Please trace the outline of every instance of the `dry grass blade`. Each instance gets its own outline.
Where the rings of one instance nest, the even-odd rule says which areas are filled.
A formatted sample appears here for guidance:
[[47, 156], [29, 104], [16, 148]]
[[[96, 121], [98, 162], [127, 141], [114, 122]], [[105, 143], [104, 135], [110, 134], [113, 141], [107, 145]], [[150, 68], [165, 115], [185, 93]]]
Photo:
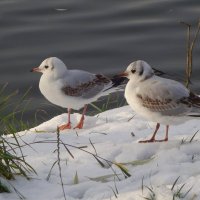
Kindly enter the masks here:
[[184, 194], [182, 191], [185, 185], [184, 183], [173, 195], [173, 200], [176, 200], [177, 198], [181, 199], [185, 199], [185, 198], [192, 189], [192, 187]]
[[186, 63], [186, 68], [185, 72], [186, 74], [186, 78], [185, 83], [186, 81], [186, 87], [188, 87], [189, 86], [190, 78], [191, 62], [191, 53], [190, 48], [191, 32], [191, 25], [185, 22], [180, 22], [184, 25], [187, 26], [187, 39], [186, 43], [187, 47], [186, 45], [187, 53], [186, 61], [187, 65]]
[[190, 188], [183, 196], [184, 199], [189, 193], [192, 189], [194, 187], [190, 187]]
[[113, 172], [118, 179], [120, 182], [121, 180], [118, 175], [113, 168], [111, 164], [112, 163], [107, 162], [107, 163], [110, 167]]
[[108, 186], [112, 191], [116, 199], [117, 197], [118, 199], [117, 194], [111, 186]]
[[114, 179], [114, 184], [116, 193], [119, 194], [119, 193], [116, 183], [115, 176]]
[[131, 177], [131, 174], [129, 174], [128, 170], [123, 164], [119, 163], [113, 163], [126, 175], [126, 179], [127, 177]]
[[141, 160], [137, 160], [124, 163], [120, 163], [120, 164], [125, 165], [131, 165], [135, 166], [142, 165], [146, 164], [152, 161], [155, 157], [152, 157], [147, 159]]
[[[110, 179], [114, 177], [115, 179], [116, 175], [116, 174], [110, 174], [106, 175], [97, 177], [86, 177], [89, 179], [96, 182], [100, 182], [105, 183], [110, 181]], [[121, 174], [117, 174], [117, 177], [118, 176]]]
[[93, 156], [101, 166], [102, 167], [104, 168], [105, 166], [103, 162], [101, 161], [100, 160], [96, 155], [93, 155]]
[[99, 113], [103, 112], [103, 110], [99, 108], [99, 107], [92, 103], [90, 103], [91, 106], [96, 109]]
[[200, 31], [200, 22], [199, 20], [197, 27], [194, 38], [195, 39], [191, 40], [191, 30], [192, 26], [189, 24], [185, 22], [180, 22], [183, 24], [187, 27], [187, 50], [186, 71], [185, 69], [186, 73], [186, 79], [185, 81], [186, 87], [189, 87], [189, 85], [191, 82], [191, 78], [193, 67], [193, 50], [198, 37], [198, 35]]
[[132, 117], [127, 120], [128, 122], [132, 120], [135, 116], [134, 114]]
[[200, 130], [196, 131], [194, 135], [192, 137], [189, 142], [191, 143], [199, 131]]
[[74, 159], [74, 156], [73, 155], [64, 143], [62, 142], [63, 145], [66, 150], [73, 159]]
[[59, 160], [56, 160], [51, 167], [51, 168], [47, 176], [46, 180], [49, 181], [51, 174], [52, 171], [55, 165], [58, 161]]
[[142, 194], [143, 194], [144, 188], [144, 175], [142, 178], [142, 185], [141, 186], [142, 190]]
[[150, 192], [154, 193], [153, 189], [149, 188], [151, 187], [145, 186]]
[[26, 199], [25, 196], [22, 195], [13, 185], [9, 183], [12, 187], [15, 192], [21, 200], [25, 200]]
[[87, 147], [89, 146], [80, 146], [76, 148], [80, 149], [89, 148]]
[[74, 184], [78, 184], [79, 182], [78, 174], [77, 171], [76, 171], [73, 181]]
[[197, 29], [193, 40], [191, 44], [191, 52], [193, 49], [195, 44], [198, 37], [198, 36], [200, 29], [200, 20], [199, 20], [197, 25]]
[[149, 200], [156, 200], [156, 195], [154, 191], [152, 191], [154, 190], [147, 186], [144, 186], [150, 191], [149, 196], [150, 197], [143, 197], [144, 199]]
[[180, 188], [177, 193], [181, 193], [179, 192], [184, 188], [185, 184], [183, 184]]
[[174, 182], [171, 188], [171, 190], [172, 192], [174, 188], [180, 177], [180, 175]]
[[60, 161], [61, 161], [60, 158], [60, 132], [58, 127], [57, 129], [57, 158], [58, 162], [57, 162], [59, 170], [59, 175], [61, 183], [61, 185], [63, 193], [64, 199], [66, 200], [66, 195], [65, 194], [63, 181], [62, 177], [62, 173], [61, 169], [62, 171]]
[[96, 155], [97, 155], [97, 153], [96, 149], [94, 145], [89, 138], [90, 143], [92, 146], [94, 150]]
[[25, 161], [21, 147], [16, 136], [16, 134], [13, 134], [13, 136], [16, 142], [18, 147], [19, 147], [20, 152], [23, 159], [23, 161]]

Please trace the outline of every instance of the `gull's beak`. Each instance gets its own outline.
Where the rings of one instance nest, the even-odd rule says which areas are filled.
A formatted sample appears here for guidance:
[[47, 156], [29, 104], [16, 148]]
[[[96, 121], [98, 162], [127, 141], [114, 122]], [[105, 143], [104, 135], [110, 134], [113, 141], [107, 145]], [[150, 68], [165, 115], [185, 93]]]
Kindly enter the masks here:
[[40, 67], [36, 67], [32, 69], [31, 68], [30, 72], [40, 72], [42, 71], [38, 68]]
[[115, 76], [122, 77], [127, 77], [128, 76], [128, 72], [125, 71], [121, 73]]

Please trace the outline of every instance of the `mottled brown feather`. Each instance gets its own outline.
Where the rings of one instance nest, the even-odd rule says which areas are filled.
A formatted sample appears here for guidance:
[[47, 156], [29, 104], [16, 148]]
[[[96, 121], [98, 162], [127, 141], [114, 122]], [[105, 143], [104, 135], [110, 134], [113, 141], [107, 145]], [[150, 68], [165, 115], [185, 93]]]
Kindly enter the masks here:
[[157, 99], [153, 99], [147, 96], [148, 97], [142, 97], [142, 95], [138, 94], [137, 96], [140, 100], [141, 101], [143, 106], [151, 110], [152, 111], [156, 112], [156, 111], [160, 112], [165, 111], [172, 109], [176, 109], [177, 108], [179, 104], [184, 104], [189, 107], [200, 107], [200, 97], [195, 94], [191, 92], [190, 93], [188, 97], [184, 97], [179, 100], [178, 100], [175, 102], [172, 101], [172, 99], [166, 99], [162, 100], [162, 101]]
[[73, 96], [76, 97], [81, 96], [85, 93], [87, 92], [95, 86], [99, 86], [102, 85], [102, 86], [110, 82], [110, 80], [106, 77], [102, 75], [99, 74], [95, 75], [95, 77], [96, 78], [91, 81], [89, 81], [85, 83], [83, 83], [75, 87], [72, 87], [67, 85], [62, 88], [63, 93], [69, 96]]
[[175, 105], [172, 101], [172, 99], [165, 99], [161, 101], [162, 100], [157, 99], [153, 99], [147, 96], [148, 97], [142, 97], [142, 95], [138, 94], [137, 96], [140, 100], [141, 101], [143, 106], [151, 110], [152, 111], [156, 112], [157, 111], [159, 112], [168, 110], [176, 108], [176, 103]]
[[192, 92], [191, 91], [188, 97], [183, 97], [185, 98], [180, 99], [180, 102], [189, 106], [189, 107], [193, 106], [200, 107], [200, 97], [195, 94]]

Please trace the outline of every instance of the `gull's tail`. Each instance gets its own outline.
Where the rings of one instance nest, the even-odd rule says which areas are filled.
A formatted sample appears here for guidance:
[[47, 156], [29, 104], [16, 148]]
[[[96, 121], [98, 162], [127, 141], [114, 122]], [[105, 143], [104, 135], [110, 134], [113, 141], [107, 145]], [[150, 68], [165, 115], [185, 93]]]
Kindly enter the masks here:
[[192, 107], [192, 112], [187, 116], [194, 117], [200, 117], [200, 97], [197, 95], [191, 92], [190, 91], [189, 97], [188, 97], [184, 99], [183, 98], [183, 103], [188, 105], [188, 106]]
[[200, 97], [197, 95], [191, 92], [190, 93], [190, 94], [188, 98], [189, 101], [193, 107], [200, 108]]
[[125, 85], [125, 83], [127, 79], [128, 78], [124, 77], [115, 76], [111, 78], [112, 83], [113, 83], [112, 87], [116, 87], [120, 86]]
[[115, 76], [110, 79], [111, 81], [111, 86], [105, 89], [103, 92], [107, 92], [111, 93], [113, 92], [120, 91], [124, 90], [127, 78], [125, 77], [120, 77], [116, 75], [117, 76]]
[[186, 116], [193, 117], [200, 117], [200, 113], [199, 115], [197, 114], [190, 114], [192, 115], [188, 115]]

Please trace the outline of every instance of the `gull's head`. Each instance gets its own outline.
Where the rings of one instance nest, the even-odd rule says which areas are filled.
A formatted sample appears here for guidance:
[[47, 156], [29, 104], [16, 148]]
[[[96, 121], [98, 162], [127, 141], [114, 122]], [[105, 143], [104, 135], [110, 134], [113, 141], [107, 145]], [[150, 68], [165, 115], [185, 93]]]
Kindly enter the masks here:
[[48, 58], [43, 61], [42, 62], [39, 67], [34, 68], [30, 71], [33, 72], [39, 72], [44, 74], [45, 75], [51, 76], [55, 78], [58, 77], [62, 76], [66, 73], [67, 69], [66, 65], [58, 58], [56, 57], [52, 57]]
[[119, 76], [127, 77], [128, 79], [133, 80], [140, 81], [145, 80], [153, 76], [154, 74], [153, 70], [150, 65], [147, 62], [140, 60], [133, 62], [132, 63], [128, 65], [127, 69], [122, 73]]

